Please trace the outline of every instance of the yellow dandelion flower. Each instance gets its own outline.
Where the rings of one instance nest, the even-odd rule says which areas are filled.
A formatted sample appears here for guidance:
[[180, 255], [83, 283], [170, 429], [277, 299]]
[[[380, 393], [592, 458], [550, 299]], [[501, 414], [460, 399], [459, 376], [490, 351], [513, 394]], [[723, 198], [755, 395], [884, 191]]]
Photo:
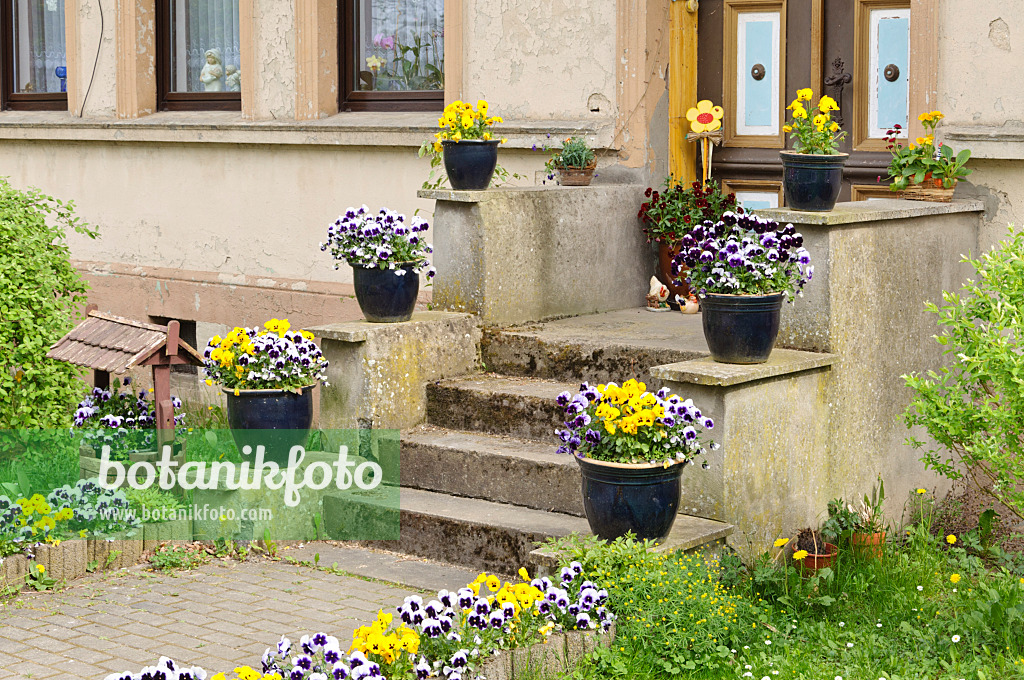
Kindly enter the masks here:
[[946, 542], [951, 545], [955, 544], [957, 542], [957, 538], [955, 535], [951, 534], [946, 537]]
[[789, 542], [789, 539], [785, 538], [780, 538], [775, 540], [774, 545], [775, 548], [781, 547], [785, 545]]
[[950, 575], [950, 579], [951, 583], [956, 584], [960, 582], [961, 578], [959, 574], [955, 573]]
[[805, 550], [797, 550], [793, 555], [793, 559], [797, 561], [801, 561], [807, 557], [809, 553]]

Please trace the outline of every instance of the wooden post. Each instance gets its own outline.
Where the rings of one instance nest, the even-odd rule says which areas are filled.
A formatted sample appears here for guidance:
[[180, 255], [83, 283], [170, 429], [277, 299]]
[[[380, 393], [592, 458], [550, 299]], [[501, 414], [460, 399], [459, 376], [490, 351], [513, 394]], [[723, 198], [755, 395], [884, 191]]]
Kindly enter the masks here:
[[685, 116], [687, 109], [697, 104], [697, 2], [692, 0], [672, 0], [670, 12], [669, 116], [669, 146], [670, 174], [680, 183], [687, 185], [696, 179], [696, 145], [684, 140], [690, 125]]
[[154, 386], [154, 399], [158, 446], [158, 451], [162, 452], [163, 445], [173, 442], [174, 436], [174, 416], [172, 403], [170, 397], [170, 365], [154, 365], [152, 369]]

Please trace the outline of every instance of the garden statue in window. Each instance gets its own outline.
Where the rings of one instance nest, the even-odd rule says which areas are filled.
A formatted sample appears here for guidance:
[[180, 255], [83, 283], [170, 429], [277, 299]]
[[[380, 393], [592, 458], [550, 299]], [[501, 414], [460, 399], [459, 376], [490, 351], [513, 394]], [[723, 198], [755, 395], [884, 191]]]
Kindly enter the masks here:
[[240, 92], [240, 86], [241, 74], [237, 66], [229, 65], [225, 69], [225, 84], [228, 92]]
[[204, 85], [205, 92], [219, 92], [223, 91], [223, 83], [221, 79], [224, 75], [224, 70], [222, 63], [221, 51], [216, 48], [212, 48], [205, 51], [206, 62], [200, 74], [200, 80]]

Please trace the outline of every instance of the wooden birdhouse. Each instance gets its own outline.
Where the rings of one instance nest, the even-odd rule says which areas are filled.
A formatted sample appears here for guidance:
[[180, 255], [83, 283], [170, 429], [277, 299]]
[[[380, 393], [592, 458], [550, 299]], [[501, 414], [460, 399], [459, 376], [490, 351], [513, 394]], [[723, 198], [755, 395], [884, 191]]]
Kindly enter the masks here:
[[138, 366], [152, 366], [155, 414], [159, 447], [174, 439], [174, 416], [170, 393], [170, 372], [173, 365], [203, 365], [203, 360], [196, 350], [180, 339], [180, 323], [173, 320], [165, 327], [98, 312], [95, 305], [90, 305], [85, 319], [69, 333], [52, 345], [47, 354], [48, 358], [57, 359], [94, 370], [94, 386], [109, 389], [111, 374], [121, 375]]

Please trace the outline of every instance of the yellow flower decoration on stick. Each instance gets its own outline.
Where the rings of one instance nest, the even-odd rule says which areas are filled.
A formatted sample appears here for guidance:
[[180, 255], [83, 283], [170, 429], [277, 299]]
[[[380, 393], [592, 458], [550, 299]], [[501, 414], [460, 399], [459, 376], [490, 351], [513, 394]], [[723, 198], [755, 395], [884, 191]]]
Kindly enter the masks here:
[[689, 109], [685, 115], [690, 124], [691, 131], [695, 133], [709, 132], [721, 129], [724, 110], [721, 106], [716, 106], [709, 100], [700, 100], [696, 106]]

